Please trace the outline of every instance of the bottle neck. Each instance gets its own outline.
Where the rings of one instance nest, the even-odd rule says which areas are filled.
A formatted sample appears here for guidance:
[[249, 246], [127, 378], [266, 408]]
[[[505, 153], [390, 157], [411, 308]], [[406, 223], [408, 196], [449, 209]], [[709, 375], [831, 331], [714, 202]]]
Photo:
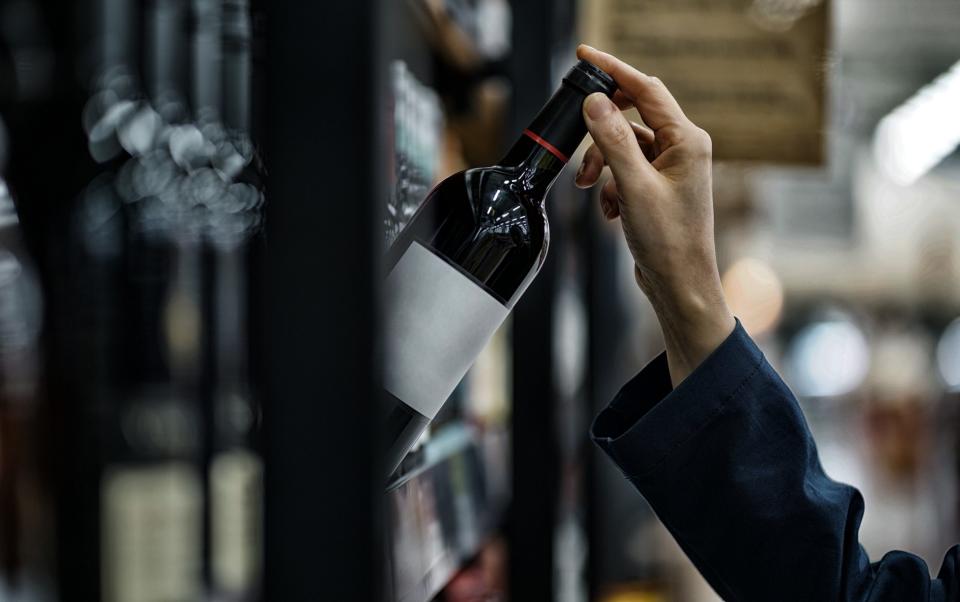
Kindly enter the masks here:
[[585, 96], [583, 92], [564, 83], [544, 106], [501, 161], [501, 166], [518, 168], [521, 172], [518, 181], [524, 188], [536, 193], [545, 194], [586, 134], [586, 126], [583, 119], [581, 109]]

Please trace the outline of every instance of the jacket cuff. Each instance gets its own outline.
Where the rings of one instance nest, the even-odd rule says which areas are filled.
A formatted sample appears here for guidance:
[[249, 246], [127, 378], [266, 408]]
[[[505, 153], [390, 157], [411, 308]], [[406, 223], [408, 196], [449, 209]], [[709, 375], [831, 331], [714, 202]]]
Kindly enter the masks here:
[[676, 449], [680, 447], [722, 413], [725, 405], [756, 372], [765, 358], [737, 319], [734, 330], [676, 389], [672, 388], [666, 356], [663, 352], [622, 388], [610, 404], [596, 417], [591, 430], [592, 439], [621, 467], [630, 466], [634, 472], [627, 477], [638, 477], [653, 471]]

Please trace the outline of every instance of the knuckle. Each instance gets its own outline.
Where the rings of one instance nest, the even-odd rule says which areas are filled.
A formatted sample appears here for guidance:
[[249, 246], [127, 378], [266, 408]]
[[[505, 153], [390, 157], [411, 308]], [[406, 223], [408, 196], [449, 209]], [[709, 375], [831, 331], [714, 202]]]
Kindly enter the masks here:
[[712, 148], [712, 139], [710, 135], [707, 131], [703, 129], [698, 127], [697, 129], [699, 138], [701, 142], [708, 150]]
[[697, 155], [707, 157], [712, 156], [712, 139], [708, 132], [700, 127], [694, 126], [692, 141], [692, 146]]
[[657, 132], [657, 136], [661, 144], [666, 147], [677, 145], [683, 140], [683, 129], [676, 125], [672, 124], [662, 128]]

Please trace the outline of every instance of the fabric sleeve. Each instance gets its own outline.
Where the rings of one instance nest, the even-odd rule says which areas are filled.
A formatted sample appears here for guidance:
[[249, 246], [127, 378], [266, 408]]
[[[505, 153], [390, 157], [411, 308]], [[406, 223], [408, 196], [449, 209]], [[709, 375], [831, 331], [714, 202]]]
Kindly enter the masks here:
[[596, 419], [591, 431], [594, 439], [646, 499], [704, 577], [725, 600], [795, 600], [812, 601], [857, 600], [936, 601], [957, 600], [960, 577], [960, 547], [949, 549], [937, 578], [932, 580], [924, 560], [904, 552], [891, 552], [872, 565], [857, 537], [864, 506], [860, 492], [851, 486], [831, 480], [822, 469], [814, 442], [795, 398], [738, 322], [734, 332], [676, 388], [672, 388], [665, 354], [655, 359], [624, 387]]

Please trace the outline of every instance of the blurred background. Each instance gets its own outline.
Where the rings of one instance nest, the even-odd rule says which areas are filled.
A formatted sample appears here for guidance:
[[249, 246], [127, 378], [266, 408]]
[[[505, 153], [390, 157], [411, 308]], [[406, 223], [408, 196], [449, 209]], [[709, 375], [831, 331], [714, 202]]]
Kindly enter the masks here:
[[799, 398], [830, 476], [856, 485], [867, 499], [860, 539], [875, 562], [891, 548], [917, 552], [935, 571], [946, 548], [960, 539], [960, 118], [960, 4], [950, 0], [364, 0], [306, 3], [287, 0], [0, 0], [0, 601], [386, 600], [421, 601], [530, 600], [640, 602], [717, 600], [643, 500], [587, 437], [591, 419], [662, 346], [655, 316], [637, 288], [619, 225], [602, 220], [595, 195], [571, 185], [579, 154], [547, 197], [553, 244], [542, 272], [417, 445], [386, 484], [381, 476], [380, 256], [437, 181], [468, 166], [495, 164], [573, 65], [575, 44], [586, 41], [664, 79], [690, 117], [713, 135], [717, 241], [723, 284], [734, 311]]

